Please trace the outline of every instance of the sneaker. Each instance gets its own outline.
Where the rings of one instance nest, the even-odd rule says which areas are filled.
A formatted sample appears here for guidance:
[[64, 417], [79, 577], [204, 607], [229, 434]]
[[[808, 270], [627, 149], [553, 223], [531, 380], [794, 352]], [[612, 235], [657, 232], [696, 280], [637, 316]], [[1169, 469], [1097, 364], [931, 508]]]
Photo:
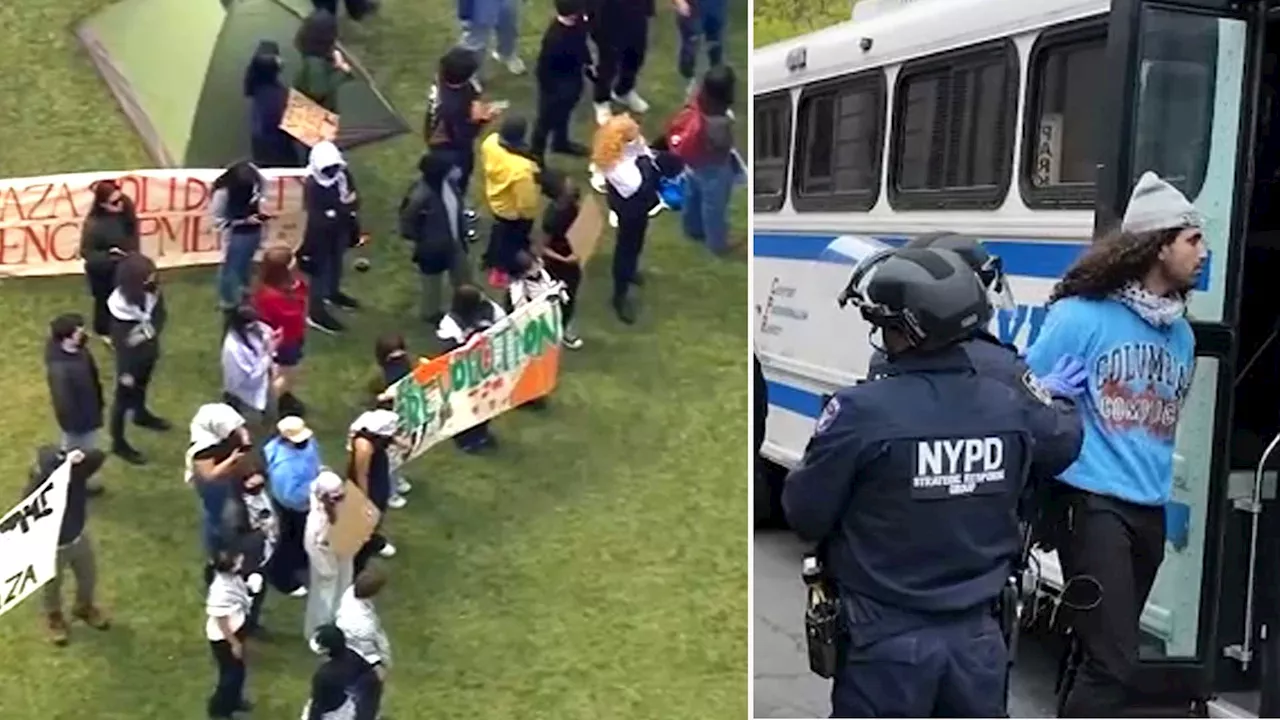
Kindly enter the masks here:
[[633, 112], [640, 114], [646, 113], [650, 108], [649, 103], [636, 93], [634, 89], [621, 96], [614, 94], [613, 98], [615, 102], [623, 105]]
[[65, 646], [69, 640], [69, 627], [64, 616], [61, 612], [53, 612], [46, 615], [46, 627], [51, 642], [58, 646]]
[[71, 612], [75, 618], [80, 620], [90, 627], [99, 630], [107, 630], [110, 626], [110, 622], [100, 609], [93, 605], [75, 609]]
[[298, 598], [305, 598], [308, 594], [308, 588], [304, 585], [300, 585], [299, 587], [292, 591], [287, 594], [291, 597]]
[[394, 494], [388, 499], [388, 507], [392, 509], [401, 509], [405, 507], [407, 503], [406, 499], [402, 495]]
[[402, 477], [396, 478], [396, 487], [395, 492], [399, 495], [404, 495], [409, 493], [412, 489], [412, 484], [406, 479]]
[[566, 348], [572, 350], [580, 349], [583, 345], [583, 340], [575, 334], [570, 334], [566, 333], [562, 339], [562, 345]]
[[113, 445], [112, 453], [116, 455], [128, 463], [137, 466], [143, 465], [147, 462], [145, 456], [126, 442], [122, 441]]
[[133, 423], [139, 427], [160, 432], [165, 432], [172, 429], [172, 423], [161, 417], [147, 411], [144, 411], [136, 416]]
[[514, 75], [523, 75], [526, 71], [526, 66], [522, 59], [515, 55], [508, 57], [502, 57], [496, 50], [491, 53], [491, 57], [496, 61], [504, 65], [509, 72]]
[[603, 125], [608, 122], [612, 115], [612, 110], [608, 102], [603, 103], [595, 103], [594, 108], [595, 118], [598, 125]]
[[329, 302], [340, 309], [349, 310], [358, 310], [361, 306], [359, 302], [354, 298], [341, 292], [337, 292], [333, 297], [329, 299]]
[[332, 335], [342, 333], [346, 328], [336, 319], [326, 314], [318, 317], [309, 315], [307, 319], [307, 326], [321, 332]]
[[646, 282], [646, 276], [640, 269], [635, 270], [631, 279], [631, 284], [640, 287], [644, 286]]
[[379, 555], [384, 558], [391, 558], [395, 556], [397, 551], [394, 545], [389, 542], [385, 542], [382, 547], [378, 552]]
[[612, 305], [619, 320], [625, 324], [632, 325], [636, 322], [636, 311], [632, 302], [627, 297], [619, 297], [612, 300]]

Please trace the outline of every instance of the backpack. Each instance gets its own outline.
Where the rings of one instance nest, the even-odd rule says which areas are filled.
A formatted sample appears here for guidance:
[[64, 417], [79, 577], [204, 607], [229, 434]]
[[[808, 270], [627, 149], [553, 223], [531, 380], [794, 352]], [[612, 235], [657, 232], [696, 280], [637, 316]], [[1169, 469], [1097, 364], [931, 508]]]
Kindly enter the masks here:
[[666, 135], [668, 147], [672, 153], [686, 164], [697, 163], [704, 155], [703, 135], [705, 128], [705, 117], [696, 98], [680, 109], [668, 124]]
[[398, 217], [398, 227], [399, 233], [403, 238], [416, 242], [421, 240], [421, 221], [425, 208], [425, 204], [429, 190], [422, 179], [418, 178], [407, 188], [399, 206]]

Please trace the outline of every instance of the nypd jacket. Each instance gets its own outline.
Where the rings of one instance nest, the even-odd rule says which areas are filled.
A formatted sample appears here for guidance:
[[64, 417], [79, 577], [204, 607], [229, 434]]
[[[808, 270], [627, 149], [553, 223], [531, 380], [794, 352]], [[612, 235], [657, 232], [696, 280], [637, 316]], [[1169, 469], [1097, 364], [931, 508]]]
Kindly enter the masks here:
[[1074, 462], [1082, 439], [1081, 419], [1032, 383], [1020, 388], [979, 371], [966, 346], [955, 346], [934, 355], [903, 357], [882, 365], [880, 379], [838, 392], [823, 411], [800, 465], [787, 477], [782, 498], [788, 523], [804, 539], [825, 544], [826, 565], [843, 594], [860, 594], [885, 605], [921, 613], [951, 613], [980, 607], [996, 599], [1020, 550], [1018, 507], [1029, 472], [1054, 476]]

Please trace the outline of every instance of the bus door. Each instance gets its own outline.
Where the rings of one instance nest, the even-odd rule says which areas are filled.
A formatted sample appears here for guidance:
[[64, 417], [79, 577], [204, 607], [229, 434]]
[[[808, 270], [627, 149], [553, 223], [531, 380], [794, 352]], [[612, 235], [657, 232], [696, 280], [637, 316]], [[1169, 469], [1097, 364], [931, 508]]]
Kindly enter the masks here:
[[1173, 499], [1166, 508], [1167, 541], [1164, 560], [1142, 617], [1137, 714], [1186, 715], [1187, 710], [1207, 712], [1202, 702], [1214, 694], [1215, 665], [1224, 652], [1215, 625], [1220, 602], [1221, 529], [1229, 512], [1226, 497], [1232, 389], [1238, 342], [1234, 328], [1241, 261], [1239, 249], [1246, 222], [1253, 137], [1251, 129], [1258, 61], [1253, 51], [1265, 17], [1252, 3], [1223, 0], [1113, 0], [1108, 32], [1108, 83], [1101, 88], [1096, 215], [1099, 233], [1115, 227], [1138, 176], [1153, 170], [1184, 192], [1206, 217], [1205, 237], [1210, 253], [1209, 264], [1189, 307], [1197, 342], [1195, 377], [1178, 422]]

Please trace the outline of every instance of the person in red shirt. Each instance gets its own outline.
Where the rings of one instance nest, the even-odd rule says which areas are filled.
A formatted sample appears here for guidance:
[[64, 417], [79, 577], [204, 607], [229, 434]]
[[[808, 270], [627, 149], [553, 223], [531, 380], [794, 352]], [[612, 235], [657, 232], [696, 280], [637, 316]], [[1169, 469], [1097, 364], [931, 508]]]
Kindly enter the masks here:
[[280, 417], [304, 414], [304, 406], [293, 393], [296, 385], [298, 368], [302, 360], [308, 308], [307, 283], [297, 268], [293, 252], [287, 248], [275, 247], [266, 251], [261, 261], [258, 285], [252, 296], [252, 303], [261, 321], [271, 327], [277, 339], [272, 389]]

